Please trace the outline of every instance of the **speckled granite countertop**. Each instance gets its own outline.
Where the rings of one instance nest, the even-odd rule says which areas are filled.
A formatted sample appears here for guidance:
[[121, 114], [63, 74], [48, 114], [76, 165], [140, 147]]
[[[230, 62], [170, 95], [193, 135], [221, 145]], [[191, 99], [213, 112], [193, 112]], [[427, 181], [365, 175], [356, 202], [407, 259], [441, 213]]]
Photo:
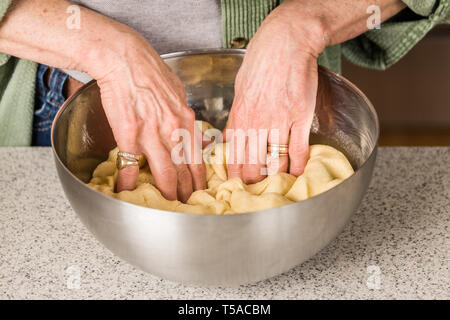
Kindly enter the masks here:
[[[341, 235], [312, 259], [284, 274], [259, 283], [234, 288], [192, 287], [160, 279], [140, 271], [116, 257], [101, 245], [80, 222], [67, 201], [58, 180], [50, 148], [0, 148], [0, 249], [0, 299], [43, 298], [83, 299], [88, 298], [136, 299], [217, 298], [233, 299], [370, 298], [450, 298], [450, 148], [380, 148], [372, 183], [359, 209]], [[79, 289], [76, 281], [71, 281], [80, 271]]]

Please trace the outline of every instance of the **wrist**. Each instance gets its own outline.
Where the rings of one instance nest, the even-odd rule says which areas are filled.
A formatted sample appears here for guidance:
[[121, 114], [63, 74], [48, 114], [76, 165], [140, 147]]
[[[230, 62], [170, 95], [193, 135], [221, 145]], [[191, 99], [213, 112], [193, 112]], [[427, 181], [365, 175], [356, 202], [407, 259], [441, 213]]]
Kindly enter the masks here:
[[[367, 22], [371, 15], [367, 9], [374, 5], [372, 0], [332, 1], [302, 0], [286, 0], [277, 9], [272, 12], [277, 15], [284, 15], [284, 19], [292, 24], [292, 28], [297, 28], [299, 33], [309, 35], [313, 48], [323, 49], [327, 46], [338, 44], [353, 38], [367, 31], [368, 27]], [[379, 9], [380, 17], [380, 23], [400, 12], [406, 5], [400, 0], [377, 0], [376, 5]]]
[[101, 28], [102, 32], [99, 37], [89, 37], [84, 40], [78, 53], [76, 69], [88, 73], [93, 79], [100, 79], [113, 70], [118, 68], [122, 65], [126, 65], [127, 50], [137, 42], [140, 35], [134, 30], [126, 26], [114, 23]]
[[329, 43], [329, 31], [326, 19], [323, 15], [311, 14], [311, 10], [305, 10], [304, 6], [300, 9], [298, 1], [286, 1], [274, 10], [272, 12], [264, 22], [266, 24], [276, 25], [278, 30], [271, 30], [271, 32], [279, 32], [288, 33], [295, 41], [301, 45], [303, 50], [316, 57], [322, 52]]

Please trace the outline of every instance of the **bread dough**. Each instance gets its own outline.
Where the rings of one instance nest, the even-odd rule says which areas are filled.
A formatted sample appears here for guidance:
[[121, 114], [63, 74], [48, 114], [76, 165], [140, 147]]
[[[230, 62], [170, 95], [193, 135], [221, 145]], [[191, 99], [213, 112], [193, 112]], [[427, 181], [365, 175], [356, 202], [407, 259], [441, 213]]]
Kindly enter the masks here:
[[117, 176], [116, 161], [118, 149], [116, 148], [110, 151], [108, 159], [102, 163], [94, 170], [92, 178], [88, 185], [97, 190], [112, 197], [138, 205], [162, 210], [198, 214], [233, 214], [264, 210], [300, 201], [317, 195], [335, 186], [354, 173], [353, 169], [346, 157], [339, 151], [332, 147], [325, 145], [310, 145], [309, 150], [309, 158], [303, 174], [298, 177], [285, 173], [279, 173], [268, 176], [260, 182], [249, 185], [244, 184], [240, 178], [227, 179], [226, 152], [227, 143], [211, 145], [203, 150], [203, 157], [206, 165], [207, 189], [193, 192], [187, 202], [171, 201], [164, 198], [155, 186], [155, 181], [145, 160], [141, 159], [139, 164], [140, 168], [136, 190], [130, 191], [114, 192]]

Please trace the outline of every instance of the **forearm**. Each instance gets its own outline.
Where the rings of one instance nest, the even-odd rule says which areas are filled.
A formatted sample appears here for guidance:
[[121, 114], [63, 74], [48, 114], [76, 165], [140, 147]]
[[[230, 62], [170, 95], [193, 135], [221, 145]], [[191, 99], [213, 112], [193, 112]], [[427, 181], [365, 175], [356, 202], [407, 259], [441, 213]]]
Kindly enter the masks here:
[[276, 10], [280, 11], [274, 15], [283, 15], [285, 20], [289, 22], [291, 30], [298, 30], [301, 35], [308, 34], [312, 34], [316, 37], [322, 36], [318, 39], [311, 39], [315, 46], [319, 47], [323, 50], [325, 46], [337, 44], [353, 38], [367, 31], [369, 26], [367, 22], [371, 14], [366, 11], [372, 5], [376, 5], [380, 10], [380, 22], [383, 22], [396, 14], [407, 6], [400, 0], [348, 0], [328, 1], [306, 0], [287, 0]]
[[70, 28], [67, 22], [70, 15], [66, 9], [73, 4], [65, 0], [15, 0], [0, 25], [0, 51], [11, 55], [61, 68], [75, 69], [90, 73], [100, 73], [94, 66], [94, 62], [106, 62], [121, 54], [120, 44], [116, 43], [133, 30], [117, 22], [80, 6], [80, 28]]

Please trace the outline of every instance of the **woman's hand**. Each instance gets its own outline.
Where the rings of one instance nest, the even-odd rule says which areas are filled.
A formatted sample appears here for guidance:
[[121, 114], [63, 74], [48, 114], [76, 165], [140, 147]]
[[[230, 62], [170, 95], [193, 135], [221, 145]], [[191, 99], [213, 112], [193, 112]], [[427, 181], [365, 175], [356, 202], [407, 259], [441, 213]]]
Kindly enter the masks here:
[[[184, 89], [180, 81], [168, 68], [146, 40], [137, 32], [131, 28], [84, 7], [79, 7], [80, 28], [69, 28], [67, 24], [67, 9], [74, 4], [65, 0], [14, 0], [0, 26], [0, 51], [24, 58], [60, 68], [72, 69], [86, 72], [97, 81], [100, 88], [103, 106], [120, 151], [145, 155], [157, 185], [163, 195], [168, 199], [187, 200], [193, 190], [206, 188], [205, 168], [201, 156], [201, 139], [194, 139], [195, 124], [193, 111], [187, 106]], [[139, 170], [134, 166], [119, 170], [117, 191], [134, 189]], [[190, 141], [185, 141], [181, 152], [176, 157], [184, 156], [189, 163], [175, 164], [171, 157], [172, 149], [178, 142], [171, 139], [176, 129], [181, 129], [190, 134]]]
[[[233, 133], [224, 132], [226, 139], [232, 142], [231, 160], [235, 162], [228, 166], [229, 177], [241, 177], [247, 184], [262, 180], [267, 170], [262, 170], [267, 166], [268, 172], [285, 172], [289, 169], [290, 173], [297, 176], [302, 174], [307, 160], [309, 148], [309, 135], [315, 107], [318, 81], [317, 57], [327, 46], [337, 44], [357, 36], [367, 30], [369, 15], [366, 10], [374, 1], [366, 0], [319, 1], [315, 0], [286, 0], [266, 18], [250, 42], [242, 65], [237, 76], [235, 84], [235, 97], [227, 125], [227, 129], [233, 129]], [[401, 11], [406, 6], [401, 0], [380, 0], [376, 2], [380, 10], [381, 22]], [[267, 143], [289, 145], [289, 158], [280, 156], [276, 162], [267, 156]], [[243, 130], [247, 137], [246, 143], [238, 143], [239, 129]], [[257, 139], [249, 139], [255, 132], [259, 132]]]
[[[181, 82], [178, 78], [161, 59], [146, 40], [137, 33], [132, 32], [127, 34], [119, 41], [124, 50], [109, 61], [102, 63], [97, 62], [90, 68], [89, 72], [97, 81], [101, 91], [101, 97], [103, 106], [120, 151], [129, 153], [145, 155], [157, 185], [164, 197], [171, 200], [177, 199], [185, 202], [194, 190], [204, 189], [206, 185], [205, 168], [201, 158], [201, 140], [197, 143], [195, 138], [196, 134], [195, 117], [193, 110], [187, 106], [184, 88]], [[134, 190], [139, 170], [136, 165], [119, 170], [118, 177], [117, 191]], [[173, 134], [180, 129], [184, 130], [190, 135], [184, 144], [180, 154], [188, 161], [175, 164], [171, 156], [173, 148], [181, 141], [172, 140]]]
[[[269, 159], [267, 153], [267, 143], [289, 145], [289, 172], [297, 176], [302, 173], [307, 160], [309, 148], [309, 134], [315, 107], [318, 77], [316, 58], [325, 47], [325, 41], [320, 24], [313, 20], [299, 23], [288, 6], [280, 6], [268, 16], [250, 42], [242, 65], [237, 76], [235, 84], [235, 96], [227, 127], [237, 134], [241, 128], [248, 135], [246, 145], [237, 143], [238, 139], [235, 136], [233, 148], [235, 163], [228, 166], [229, 177], [240, 177], [247, 183], [253, 183], [264, 179], [263, 169], [269, 161], [268, 169], [279, 172], [286, 172], [288, 168], [288, 157], [280, 157], [278, 162]], [[250, 142], [252, 131], [258, 133], [258, 143]], [[250, 154], [259, 154], [257, 163], [250, 161]], [[237, 163], [240, 154], [245, 154], [245, 158], [241, 156], [244, 163]], [[230, 141], [231, 135], [226, 131], [226, 139]], [[259, 149], [251, 151], [252, 146]]]

